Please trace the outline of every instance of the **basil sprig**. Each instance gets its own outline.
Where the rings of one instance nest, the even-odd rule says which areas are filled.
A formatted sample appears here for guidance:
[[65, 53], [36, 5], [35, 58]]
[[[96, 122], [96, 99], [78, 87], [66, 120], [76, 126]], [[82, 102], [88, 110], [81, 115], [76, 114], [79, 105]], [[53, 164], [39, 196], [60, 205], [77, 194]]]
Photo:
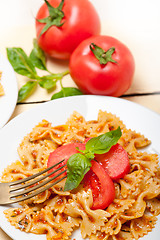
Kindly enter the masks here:
[[[82, 95], [82, 93], [78, 88], [70, 87], [63, 87], [61, 80], [65, 75], [70, 74], [68, 70], [61, 73], [53, 73], [48, 70], [46, 64], [46, 57], [43, 51], [39, 46], [36, 39], [34, 39], [33, 42], [33, 48], [29, 56], [27, 56], [27, 55], [22, 48], [12, 47], [14, 48], [7, 48], [7, 53], [8, 59], [12, 66], [15, 72], [21, 75], [28, 77], [30, 80], [25, 84], [21, 87], [18, 93], [18, 101], [16, 102], [21, 102], [27, 98], [33, 93], [37, 86], [38, 85], [48, 91], [55, 89], [58, 80], [59, 81], [60, 81], [61, 90], [53, 95], [50, 100], [52, 100], [65, 97], [78, 95]], [[38, 69], [46, 71], [49, 73], [48, 75], [40, 76], [37, 73], [36, 69]]]
[[[25, 76], [30, 79], [27, 83], [23, 85], [19, 91], [18, 96], [18, 102], [21, 102], [31, 95], [34, 90], [35, 90], [37, 85], [47, 90], [51, 90], [55, 88], [57, 81], [61, 80], [65, 75], [69, 74], [68, 70], [61, 73], [51, 73], [47, 68], [46, 63], [46, 59], [45, 55], [43, 51], [38, 45], [37, 41], [34, 38], [33, 43], [33, 48], [29, 56], [28, 56], [22, 48], [15, 47], [11, 48], [7, 48], [7, 55], [8, 59], [12, 66], [15, 72], [21, 75]], [[49, 73], [48, 75], [40, 76], [37, 74], [37, 70], [35, 69], [38, 69], [46, 71]]]
[[67, 179], [65, 184], [64, 191], [72, 190], [78, 186], [84, 177], [86, 173], [90, 170], [91, 166], [91, 160], [95, 158], [95, 154], [102, 154], [108, 152], [112, 146], [116, 144], [120, 138], [122, 134], [120, 127], [117, 128], [117, 129], [106, 133], [101, 135], [97, 137], [92, 138], [86, 143], [85, 150], [79, 150], [79, 153], [74, 154], [68, 159], [67, 164]]

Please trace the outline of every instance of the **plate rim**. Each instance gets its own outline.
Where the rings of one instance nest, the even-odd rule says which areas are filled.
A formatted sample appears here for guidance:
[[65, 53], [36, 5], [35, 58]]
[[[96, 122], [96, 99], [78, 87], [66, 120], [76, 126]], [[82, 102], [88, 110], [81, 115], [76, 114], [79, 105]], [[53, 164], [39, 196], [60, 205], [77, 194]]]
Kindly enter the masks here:
[[106, 96], [98, 95], [79, 95], [75, 96], [71, 96], [62, 98], [60, 98], [53, 100], [49, 100], [45, 102], [41, 103], [38, 103], [38, 106], [33, 106], [35, 107], [26, 110], [17, 115], [8, 122], [7, 123], [3, 128], [0, 128], [0, 130], [4, 129], [6, 127], [11, 124], [19, 118], [23, 116], [24, 115], [28, 114], [28, 112], [36, 110], [44, 105], [47, 105], [55, 102], [62, 101], [62, 102], [66, 100], [67, 101], [74, 98], [76, 99], [85, 98], [97, 98], [111, 99], [109, 100], [114, 99], [112, 100], [126, 103], [125, 102], [134, 106], [138, 108], [142, 108], [140, 109], [146, 111], [149, 113], [155, 115], [155, 117], [156, 117], [160, 118], [160, 113], [157, 112], [147, 107], [140, 104], [127, 99], [125, 99], [121, 97]]

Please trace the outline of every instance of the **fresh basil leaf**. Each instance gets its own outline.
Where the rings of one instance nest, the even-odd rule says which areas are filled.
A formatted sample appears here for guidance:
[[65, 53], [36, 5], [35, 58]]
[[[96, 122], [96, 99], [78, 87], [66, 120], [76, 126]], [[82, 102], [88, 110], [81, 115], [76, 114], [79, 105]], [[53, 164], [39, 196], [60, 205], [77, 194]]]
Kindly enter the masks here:
[[49, 75], [45, 75], [41, 77], [39, 77], [39, 80], [49, 80], [47, 79], [52, 80], [58, 80], [62, 79], [63, 75], [63, 73], [61, 73], [53, 74], [55, 73]]
[[105, 153], [109, 151], [111, 147], [117, 143], [122, 134], [120, 127], [117, 128], [117, 129], [106, 133], [101, 135], [97, 137], [92, 138], [86, 143], [86, 147], [85, 152], [91, 154], [101, 154]]
[[38, 82], [41, 87], [46, 89], [49, 90], [55, 87], [57, 82], [56, 80], [52, 79], [46, 79], [42, 80]]
[[31, 94], [35, 88], [37, 84], [38, 83], [34, 81], [30, 81], [28, 82], [24, 85], [22, 86], [18, 93], [18, 102], [20, 102], [24, 100], [30, 95], [31, 95]]
[[61, 98], [71, 96], [79, 95], [83, 95], [83, 94], [79, 89], [72, 87], [64, 87], [62, 90], [57, 93], [54, 94], [51, 98], [51, 100], [58, 99], [56, 98]]
[[64, 96], [63, 91], [62, 90], [52, 95], [51, 100], [58, 99], [59, 98], [63, 98]]
[[33, 66], [32, 62], [23, 50], [22, 48], [18, 48], [14, 47], [15, 48], [7, 48], [7, 55], [8, 59], [16, 73], [26, 76], [32, 79], [35, 79], [37, 74], [34, 65]]
[[46, 70], [47, 72], [46, 62], [46, 58], [44, 52], [39, 46], [36, 39], [33, 40], [33, 45], [34, 47], [32, 51], [31, 52], [29, 57], [32, 62], [33, 65], [38, 68], [42, 70]]
[[80, 153], [76, 153], [69, 158], [67, 162], [67, 179], [65, 184], [64, 191], [72, 190], [78, 186], [82, 180], [84, 176], [89, 170], [91, 166], [91, 163], [89, 159], [84, 155]]

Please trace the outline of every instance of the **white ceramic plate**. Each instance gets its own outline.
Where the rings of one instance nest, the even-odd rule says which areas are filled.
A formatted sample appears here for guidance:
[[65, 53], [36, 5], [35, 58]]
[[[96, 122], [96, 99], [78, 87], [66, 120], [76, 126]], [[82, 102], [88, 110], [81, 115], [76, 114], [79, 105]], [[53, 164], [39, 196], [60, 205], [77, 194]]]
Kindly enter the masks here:
[[[157, 114], [137, 104], [118, 98], [109, 97], [93, 96], [77, 96], [75, 97], [71, 97], [59, 99], [42, 104], [37, 107], [27, 111], [23, 113], [16, 117], [3, 127], [0, 131], [0, 172], [2, 172], [5, 167], [12, 162], [18, 159], [17, 148], [19, 144], [25, 135], [31, 131], [33, 127], [43, 119], [50, 121], [55, 125], [61, 124], [65, 123], [67, 119], [72, 113], [75, 110], [82, 114], [87, 120], [92, 119], [97, 119], [97, 116], [99, 109], [105, 110], [117, 115], [123, 120], [127, 127], [142, 133], [148, 138], [152, 140], [152, 144], [149, 149], [156, 149], [156, 151], [160, 152], [159, 135], [160, 137], [160, 115]], [[46, 240], [45, 235], [39, 235], [27, 234], [16, 229], [10, 225], [4, 217], [3, 210], [8, 208], [0, 206], [0, 225], [5, 232], [12, 238], [15, 240], [19, 240], [23, 239], [28, 240]], [[160, 229], [159, 231], [160, 218], [157, 223], [156, 227], [153, 231], [143, 238], [143, 240], [159, 240]], [[74, 238], [78, 239], [76, 240], [81, 240], [80, 231], [74, 233], [73, 239]]]
[[15, 108], [17, 100], [18, 93], [18, 89], [16, 76], [12, 67], [8, 60], [1, 54], [0, 55], [0, 70], [2, 73], [2, 75], [1, 82], [4, 89], [5, 94], [4, 96], [0, 96], [0, 128], [4, 126], [7, 122], [11, 116]]

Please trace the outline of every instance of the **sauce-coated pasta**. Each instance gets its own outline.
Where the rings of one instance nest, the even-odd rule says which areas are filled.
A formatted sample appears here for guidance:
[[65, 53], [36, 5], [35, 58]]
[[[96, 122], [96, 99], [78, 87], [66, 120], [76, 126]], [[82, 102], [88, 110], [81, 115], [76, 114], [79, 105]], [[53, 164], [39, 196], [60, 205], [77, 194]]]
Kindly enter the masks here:
[[106, 210], [91, 210], [93, 200], [91, 190], [85, 190], [82, 185], [72, 192], [63, 192], [65, 180], [48, 190], [30, 199], [20, 203], [21, 207], [17, 208], [8, 208], [4, 213], [9, 222], [14, 226], [22, 231], [38, 234], [46, 234], [46, 240], [62, 240], [69, 239], [73, 231], [79, 227], [83, 238], [87, 237], [91, 240], [127, 240], [138, 239], [145, 235], [153, 229], [157, 221], [157, 217], [160, 213], [160, 169], [157, 155], [141, 151], [142, 148], [150, 144], [150, 141], [141, 134], [126, 128], [124, 124], [119, 118], [112, 114], [100, 110], [98, 116], [97, 120], [86, 121], [83, 116], [75, 111], [64, 125], [54, 127], [46, 120], [44, 120], [34, 127], [31, 133], [24, 137], [18, 149], [20, 159], [13, 163], [4, 170], [1, 181], [5, 182], [12, 181], [27, 177], [46, 168], [49, 154], [61, 145], [72, 142], [83, 142], [85, 138], [97, 136], [108, 131], [115, 130], [119, 125], [122, 131], [122, 136], [119, 141], [128, 154], [130, 162], [130, 172], [122, 179], [114, 183], [115, 187], [116, 197]]

